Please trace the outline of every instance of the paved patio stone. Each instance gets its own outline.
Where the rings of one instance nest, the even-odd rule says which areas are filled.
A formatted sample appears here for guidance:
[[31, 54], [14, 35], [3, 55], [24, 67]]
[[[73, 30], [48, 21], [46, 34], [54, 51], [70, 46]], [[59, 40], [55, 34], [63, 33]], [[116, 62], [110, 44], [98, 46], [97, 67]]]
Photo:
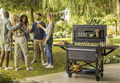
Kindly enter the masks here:
[[[28, 83], [120, 83], [120, 63], [118, 64], [108, 64], [104, 65], [104, 77], [98, 82], [96, 80], [95, 76], [86, 75], [80, 74], [73, 74], [73, 77], [72, 78], [68, 78], [68, 74], [65, 72], [63, 72], [51, 74], [39, 76], [28, 78], [26, 78], [26, 80]], [[35, 82], [30, 82], [33, 81]]]

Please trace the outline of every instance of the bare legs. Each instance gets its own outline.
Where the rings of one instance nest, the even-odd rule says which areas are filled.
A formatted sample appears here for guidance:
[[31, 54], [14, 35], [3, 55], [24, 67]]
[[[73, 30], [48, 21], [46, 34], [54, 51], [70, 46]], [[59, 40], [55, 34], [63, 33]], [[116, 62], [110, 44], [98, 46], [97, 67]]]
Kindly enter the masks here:
[[6, 58], [6, 67], [10, 66], [9, 65], [9, 51], [3, 51], [0, 59], [0, 66], [1, 68], [4, 60], [4, 58]]

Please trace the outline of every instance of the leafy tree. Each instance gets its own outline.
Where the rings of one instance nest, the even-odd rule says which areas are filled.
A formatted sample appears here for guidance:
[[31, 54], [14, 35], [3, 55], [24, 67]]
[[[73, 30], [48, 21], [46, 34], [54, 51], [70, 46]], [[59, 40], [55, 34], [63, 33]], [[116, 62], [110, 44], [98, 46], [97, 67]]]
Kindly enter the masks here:
[[66, 6], [65, 5], [66, 1], [62, 0], [0, 0], [0, 8], [3, 8], [12, 12], [21, 11], [30, 11], [31, 13], [31, 18], [32, 22], [34, 22], [34, 18], [33, 14], [34, 10], [35, 12], [38, 11], [43, 12], [41, 13], [46, 14], [48, 12], [55, 12], [55, 13], [60, 11], [64, 9]]
[[[62, 15], [61, 12], [63, 10], [66, 8], [68, 8], [70, 11], [70, 16], [71, 14], [70, 18], [78, 17], [78, 20], [80, 19], [79, 18], [84, 17], [84, 24], [98, 24], [102, 22], [100, 22], [104, 16], [110, 14], [114, 14], [114, 16], [117, 16], [118, 15], [119, 24], [120, 26], [120, 0], [0, 0], [0, 7], [10, 11], [13, 12], [24, 12], [29, 11], [31, 16], [31, 21], [34, 22], [34, 12], [38, 11], [45, 15], [46, 13], [51, 12], [56, 16], [57, 20], [59, 20], [61, 15]], [[79, 21], [77, 22], [79, 23]], [[118, 13], [117, 12], [118, 10]]]

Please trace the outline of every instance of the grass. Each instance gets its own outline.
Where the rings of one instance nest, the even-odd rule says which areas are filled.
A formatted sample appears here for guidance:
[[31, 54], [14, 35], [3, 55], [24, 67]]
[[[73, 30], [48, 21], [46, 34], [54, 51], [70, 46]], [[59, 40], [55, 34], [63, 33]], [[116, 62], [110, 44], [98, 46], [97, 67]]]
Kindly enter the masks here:
[[[17, 75], [20, 75], [24, 78], [28, 77], [32, 77], [42, 75], [53, 73], [55, 73], [65, 71], [65, 58], [66, 56], [65, 51], [58, 47], [53, 47], [53, 52], [54, 62], [55, 68], [53, 69], [46, 69], [46, 68], [42, 66], [41, 62], [39, 59], [37, 63], [31, 64], [30, 65], [35, 68], [33, 71], [26, 71], [25, 66], [21, 61], [21, 57], [19, 57], [19, 64], [22, 69], [18, 71], [13, 70], [9, 70], [8, 72], [12, 72]], [[70, 42], [72, 42], [72, 39], [70, 38], [62, 38], [58, 39], [54, 39], [54, 44], [60, 41], [61, 40], [66, 40]], [[114, 40], [114, 44], [119, 45], [120, 45], [120, 37], [115, 37]], [[110, 54], [109, 55], [111, 56], [116, 54], [120, 55], [120, 51], [119, 53], [120, 48]], [[30, 63], [31, 62], [33, 58], [33, 54], [31, 51], [29, 54], [30, 59]], [[11, 62], [10, 60], [10, 66], [13, 66], [14, 68], [14, 58]], [[4, 69], [0, 69], [0, 72], [5, 72]], [[5, 66], [5, 63], [4, 64]]]
[[[113, 39], [114, 45], [119, 45], [120, 46], [120, 36], [116, 37], [114, 37], [114, 41]], [[112, 56], [115, 55], [119, 55], [120, 57], [120, 53], [119, 50], [120, 52], [120, 47], [117, 49], [113, 52], [108, 55]]]
[[55, 44], [62, 40], [66, 40], [71, 43], [72, 43], [72, 38], [57, 38], [59, 39], [54, 39], [54, 44]]
[[116, 37], [115, 36], [113, 41], [115, 45], [120, 45], [120, 36]]
[[[12, 70], [8, 70], [8, 72], [12, 72], [17, 75], [21, 75], [23, 78], [36, 76], [43, 75], [47, 74], [60, 72], [65, 71], [65, 51], [58, 47], [53, 47], [53, 52], [54, 62], [55, 68], [53, 69], [47, 69], [43, 66], [42, 65], [40, 60], [37, 61], [37, 63], [31, 64], [30, 65], [35, 68], [33, 71], [26, 71], [25, 67], [26, 69], [25, 65], [21, 62], [21, 57], [19, 57], [19, 61], [20, 59], [19, 64], [19, 65], [22, 69], [18, 71]], [[33, 53], [30, 53], [29, 55], [30, 59], [30, 63], [32, 61], [33, 57]], [[10, 64], [11, 67], [12, 65], [14, 68], [14, 60], [13, 60], [12, 61], [11, 60], [9, 64]], [[0, 69], [0, 72], [5, 72], [4, 69]], [[2, 64], [5, 65], [5, 64], [6, 63]]]

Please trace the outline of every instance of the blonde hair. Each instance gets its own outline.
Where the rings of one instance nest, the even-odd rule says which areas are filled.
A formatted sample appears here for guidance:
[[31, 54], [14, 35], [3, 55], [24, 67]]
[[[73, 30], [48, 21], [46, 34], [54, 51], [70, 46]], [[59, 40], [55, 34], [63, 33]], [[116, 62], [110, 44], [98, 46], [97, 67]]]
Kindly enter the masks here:
[[54, 17], [52, 13], [48, 13], [47, 16], [49, 16], [51, 22], [54, 23]]
[[12, 25], [15, 26], [18, 22], [19, 24], [19, 19], [20, 19], [18, 15], [16, 14], [14, 14], [12, 20]]

